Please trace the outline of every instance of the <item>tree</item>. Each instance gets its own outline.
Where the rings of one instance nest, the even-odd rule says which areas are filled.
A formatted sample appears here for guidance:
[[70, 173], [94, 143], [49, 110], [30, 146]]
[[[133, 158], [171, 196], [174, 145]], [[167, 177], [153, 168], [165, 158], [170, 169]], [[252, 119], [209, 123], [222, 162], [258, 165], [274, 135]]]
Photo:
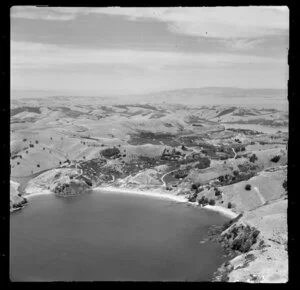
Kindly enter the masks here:
[[250, 162], [255, 163], [256, 160], [258, 160], [257, 156], [254, 154], [252, 154], [252, 155], [249, 159]]
[[230, 202], [228, 202], [228, 206], [227, 206], [229, 209], [232, 208], [232, 203]]
[[234, 170], [233, 172], [234, 176], [238, 176], [239, 175], [239, 171], [238, 170]]
[[277, 163], [280, 159], [280, 156], [278, 155], [274, 156], [273, 159], [272, 157], [270, 161], [275, 162], [273, 163]]
[[249, 191], [250, 189], [251, 191], [251, 185], [250, 184], [246, 184], [245, 187], [245, 189]]
[[284, 180], [283, 184], [282, 185], [286, 192], [287, 192], [287, 180]]
[[214, 199], [210, 199], [209, 201], [209, 205], [215, 205], [215, 200]]
[[38, 169], [40, 166], [38, 163], [37, 165]]

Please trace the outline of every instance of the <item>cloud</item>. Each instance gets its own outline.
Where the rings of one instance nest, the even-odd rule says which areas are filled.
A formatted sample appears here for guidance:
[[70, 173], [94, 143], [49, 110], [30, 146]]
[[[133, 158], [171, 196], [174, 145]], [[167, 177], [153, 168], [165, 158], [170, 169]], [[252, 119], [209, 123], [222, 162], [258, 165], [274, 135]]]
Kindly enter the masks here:
[[150, 19], [166, 23], [170, 31], [174, 33], [200, 37], [205, 37], [224, 38], [228, 39], [235, 38], [241, 38], [262, 37], [266, 35], [276, 35], [288, 32], [289, 26], [289, 11], [286, 6], [262, 7], [258, 6], [242, 7], [184, 7], [140, 8], [115, 7], [99, 8], [88, 8], [40, 7], [30, 7], [14, 6], [11, 12], [12, 17], [20, 18], [67, 21], [74, 19], [79, 15], [97, 14], [101, 14], [124, 17], [131, 21], [141, 21], [146, 19]]
[[286, 60], [268, 57], [264, 57], [234, 54], [228, 53], [190, 53], [176, 52], [154, 51], [135, 50], [125, 49], [99, 49], [77, 48], [70, 48], [54, 45], [26, 42], [11, 41], [11, 65], [12, 69], [38, 68], [42, 69], [46, 69], [55, 67], [81, 65], [118, 65], [138, 67], [147, 70], [159, 70], [165, 67], [176, 66], [184, 66], [199, 67], [203, 66], [212, 67], [229, 66], [233, 64], [279, 64], [286, 65]]

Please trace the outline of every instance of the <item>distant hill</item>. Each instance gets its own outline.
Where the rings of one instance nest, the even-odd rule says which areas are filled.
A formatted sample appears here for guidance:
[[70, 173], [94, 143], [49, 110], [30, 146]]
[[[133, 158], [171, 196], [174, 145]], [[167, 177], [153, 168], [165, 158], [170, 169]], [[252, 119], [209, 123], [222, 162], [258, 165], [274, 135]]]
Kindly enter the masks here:
[[165, 91], [154, 93], [145, 94], [137, 96], [129, 96], [127, 100], [144, 102], [145, 101], [153, 103], [174, 103], [190, 105], [192, 104], [199, 105], [250, 105], [254, 107], [277, 108], [281, 108], [288, 105], [287, 98], [287, 90], [281, 89], [247, 89], [223, 87], [205, 87], [203, 88], [191, 88]]
[[22, 99], [33, 100], [36, 98], [44, 98], [46, 103], [51, 98], [54, 102], [62, 101], [66, 98], [88, 100], [101, 100], [105, 104], [155, 103], [177, 104], [186, 105], [194, 105], [198, 106], [207, 105], [228, 105], [247, 106], [259, 108], [270, 108], [284, 110], [288, 110], [287, 89], [248, 89], [228, 87], [204, 87], [202, 88], [189, 88], [163, 91], [141, 94], [107, 95], [103, 94], [100, 92], [98, 96], [72, 96], [68, 95], [64, 96], [54, 94], [52, 97], [50, 92], [35, 92], [32, 96], [29, 92], [16, 96], [15, 92], [12, 91], [11, 98], [15, 101]]

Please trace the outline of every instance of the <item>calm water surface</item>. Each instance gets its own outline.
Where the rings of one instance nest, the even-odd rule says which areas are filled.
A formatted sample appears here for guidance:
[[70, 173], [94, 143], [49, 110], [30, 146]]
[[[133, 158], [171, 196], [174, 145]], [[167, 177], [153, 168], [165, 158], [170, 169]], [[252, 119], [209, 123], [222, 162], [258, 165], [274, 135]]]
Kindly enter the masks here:
[[31, 199], [29, 205], [21, 211], [11, 214], [10, 223], [10, 276], [12, 281], [92, 281], [108, 280], [155, 281], [206, 281], [211, 279], [213, 273], [223, 261], [220, 245], [213, 243], [200, 243], [207, 232], [209, 226], [224, 223], [227, 219], [217, 213], [199, 209], [172, 201], [142, 196], [111, 193], [94, 192], [83, 196], [68, 198], [60, 198], [52, 195], [38, 196]]

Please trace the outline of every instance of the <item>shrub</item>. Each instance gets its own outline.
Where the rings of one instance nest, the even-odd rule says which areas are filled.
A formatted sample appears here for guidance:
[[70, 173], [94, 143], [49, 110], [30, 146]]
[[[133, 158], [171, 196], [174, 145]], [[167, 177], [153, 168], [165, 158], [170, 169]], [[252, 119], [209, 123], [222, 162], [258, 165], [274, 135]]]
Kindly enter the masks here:
[[27, 149], [26, 154], [28, 154], [28, 150]]
[[258, 160], [257, 156], [254, 154], [252, 154], [252, 155], [249, 159], [250, 162], [255, 163], [256, 160]]
[[37, 165], [38, 169], [40, 166], [38, 163]]
[[199, 188], [198, 187], [200, 186], [200, 183], [193, 183], [191, 187], [191, 189], [195, 190]]
[[118, 148], [114, 147], [112, 148], [108, 148], [101, 151], [101, 153], [104, 157], [109, 158], [119, 154], [120, 152], [120, 150]]
[[246, 184], [245, 186], [245, 190], [251, 190], [251, 185], [250, 184]]
[[234, 176], [238, 176], [239, 175], [239, 171], [238, 170], [234, 170], [233, 172]]
[[232, 203], [230, 202], [228, 202], [228, 206], [226, 207], [231, 208], [232, 208]]
[[220, 196], [221, 195], [221, 191], [217, 188], [215, 188], [215, 196]]
[[20, 165], [20, 162], [17, 162], [17, 165]]
[[240, 250], [240, 251], [244, 253], [248, 252], [251, 248], [252, 244], [252, 241], [249, 239], [247, 240], [241, 245]]
[[62, 164], [60, 160], [59, 163], [60, 166]]
[[215, 200], [214, 199], [210, 199], [209, 201], [209, 205], [215, 205]]
[[24, 137], [23, 142], [26, 142], [28, 140], [25, 138]]
[[286, 192], [287, 192], [287, 180], [284, 180], [283, 184], [282, 185]]
[[35, 142], [37, 145], [39, 143], [37, 139]]
[[272, 157], [270, 161], [275, 162], [273, 163], [277, 163], [280, 159], [280, 156], [278, 155], [274, 156], [273, 159]]
[[200, 161], [194, 166], [199, 169], [204, 169], [210, 166], [210, 159], [207, 157], [201, 157], [197, 160]]
[[183, 144], [181, 147], [182, 150], [186, 151], [187, 149]]
[[201, 199], [198, 200], [198, 204], [200, 205], [204, 205], [203, 206], [208, 204], [209, 201], [208, 198], [207, 198], [203, 196], [202, 195]]
[[188, 201], [193, 202], [195, 202], [197, 197], [197, 193], [191, 193], [188, 198]]
[[29, 144], [29, 147], [33, 148], [35, 146], [33, 144]]

